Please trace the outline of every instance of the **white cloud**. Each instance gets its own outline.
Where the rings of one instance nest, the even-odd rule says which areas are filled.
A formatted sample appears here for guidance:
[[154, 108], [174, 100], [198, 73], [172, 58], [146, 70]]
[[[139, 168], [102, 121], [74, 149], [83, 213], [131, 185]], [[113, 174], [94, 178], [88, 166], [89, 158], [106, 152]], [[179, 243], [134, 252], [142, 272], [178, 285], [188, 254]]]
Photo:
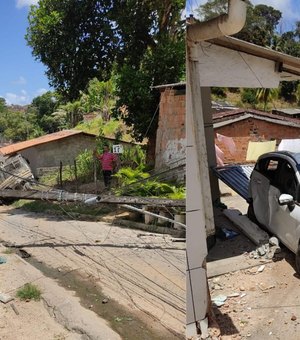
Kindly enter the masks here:
[[21, 8], [26, 7], [32, 5], [36, 5], [38, 4], [38, 0], [17, 0], [16, 2], [16, 6], [17, 8]]
[[44, 88], [41, 88], [37, 90], [35, 96], [39, 96], [49, 91], [50, 90], [48, 90]]
[[13, 84], [18, 85], [25, 85], [27, 83], [26, 79], [22, 76], [21, 76], [16, 80], [12, 81]]
[[22, 90], [20, 94], [12, 93], [6, 93], [3, 97], [8, 105], [14, 104], [21, 105], [25, 105], [29, 103], [30, 101], [28, 96], [25, 90]]

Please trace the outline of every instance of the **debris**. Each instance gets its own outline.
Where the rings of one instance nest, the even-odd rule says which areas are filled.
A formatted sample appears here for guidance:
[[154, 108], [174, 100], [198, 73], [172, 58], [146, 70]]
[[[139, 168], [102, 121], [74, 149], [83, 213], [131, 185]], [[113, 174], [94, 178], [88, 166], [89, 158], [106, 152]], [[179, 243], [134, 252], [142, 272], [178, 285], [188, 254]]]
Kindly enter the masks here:
[[243, 286], [242, 285], [239, 289], [241, 290], [239, 291], [245, 291], [245, 287]]
[[229, 298], [234, 297], [238, 297], [241, 295], [238, 293], [231, 293], [233, 294], [228, 295]]
[[23, 258], [28, 258], [32, 256], [26, 251], [22, 249], [19, 249], [18, 251], [22, 259]]
[[104, 298], [102, 301], [102, 304], [104, 304], [108, 303], [109, 299], [108, 298]]
[[264, 256], [266, 253], [265, 247], [264, 246], [260, 246], [262, 247], [257, 248], [257, 252], [259, 256]]
[[0, 264], [4, 264], [8, 261], [7, 260], [5, 257], [0, 256]]
[[269, 239], [269, 243], [272, 247], [273, 246], [279, 247], [279, 240], [275, 237], [274, 236]]
[[202, 335], [201, 334], [201, 339], [205, 339], [209, 337], [208, 328], [208, 318], [204, 318], [206, 319], [200, 321], [200, 327]]
[[292, 321], [296, 321], [297, 319], [298, 318], [294, 315], [292, 315], [291, 319]]
[[246, 293], [242, 293], [240, 297], [242, 298], [246, 296]]
[[223, 306], [226, 300], [227, 300], [227, 296], [223, 295], [219, 295], [217, 296], [212, 298], [212, 302], [218, 307], [222, 306], [222, 304]]
[[257, 272], [263, 272], [265, 268], [265, 265], [261, 265], [257, 270]]
[[7, 303], [13, 300], [14, 298], [9, 295], [4, 293], [0, 293], [0, 301], [6, 304]]
[[10, 305], [13, 310], [17, 316], [18, 314], [19, 316], [19, 312], [13, 303], [10, 304]]
[[220, 238], [223, 239], [233, 239], [235, 237], [239, 235], [239, 233], [229, 229], [225, 228], [221, 228], [220, 233]]

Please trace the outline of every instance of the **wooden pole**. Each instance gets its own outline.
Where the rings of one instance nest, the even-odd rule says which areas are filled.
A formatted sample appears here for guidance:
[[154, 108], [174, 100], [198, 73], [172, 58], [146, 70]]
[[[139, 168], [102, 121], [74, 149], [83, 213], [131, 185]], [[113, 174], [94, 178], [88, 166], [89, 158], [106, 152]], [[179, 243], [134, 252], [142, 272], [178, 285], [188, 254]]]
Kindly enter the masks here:
[[63, 166], [62, 161], [60, 161], [59, 176], [59, 183], [61, 190], [63, 187], [62, 176], [62, 172]]
[[97, 164], [96, 162], [98, 161], [94, 160], [94, 179], [95, 189], [95, 193], [97, 193]]
[[74, 161], [74, 172], [75, 178], [76, 192], [78, 191], [78, 183], [77, 168], [77, 163], [75, 158]]

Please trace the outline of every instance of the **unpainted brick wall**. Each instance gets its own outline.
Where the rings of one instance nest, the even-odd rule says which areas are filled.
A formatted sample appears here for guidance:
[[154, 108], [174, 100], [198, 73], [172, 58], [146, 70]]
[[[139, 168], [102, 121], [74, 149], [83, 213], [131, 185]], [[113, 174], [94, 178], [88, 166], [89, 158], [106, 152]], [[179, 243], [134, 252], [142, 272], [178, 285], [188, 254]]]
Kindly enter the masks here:
[[260, 141], [270, 141], [275, 139], [278, 146], [282, 139], [287, 139], [300, 138], [300, 129], [296, 127], [291, 127], [260, 120], [253, 118], [248, 119], [221, 127], [214, 130], [215, 132], [228, 137], [232, 137], [236, 146], [236, 153], [232, 155], [227, 147], [216, 139], [215, 142], [224, 153], [224, 163], [245, 163], [248, 145], [249, 141], [257, 142]]
[[[155, 166], [156, 170], [161, 169], [169, 163], [184, 156], [185, 154], [185, 140], [186, 136], [185, 129], [185, 102], [186, 98], [184, 93], [178, 94], [176, 89], [167, 88], [161, 91], [160, 109], [159, 124], [157, 132], [156, 149], [156, 157]], [[292, 127], [273, 123], [253, 118], [249, 118], [241, 121], [226, 125], [222, 127], [213, 129], [215, 132], [228, 137], [232, 137], [236, 146], [236, 152], [232, 155], [227, 147], [216, 139], [215, 142], [224, 153], [224, 163], [245, 163], [248, 146], [249, 141], [257, 142], [258, 141], [265, 141], [276, 140], [278, 145], [282, 139], [300, 138], [300, 129], [296, 127]]]
[[159, 169], [172, 162], [185, 157], [185, 93], [178, 93], [176, 89], [167, 88], [161, 92], [160, 107], [159, 123], [157, 132], [155, 169]]

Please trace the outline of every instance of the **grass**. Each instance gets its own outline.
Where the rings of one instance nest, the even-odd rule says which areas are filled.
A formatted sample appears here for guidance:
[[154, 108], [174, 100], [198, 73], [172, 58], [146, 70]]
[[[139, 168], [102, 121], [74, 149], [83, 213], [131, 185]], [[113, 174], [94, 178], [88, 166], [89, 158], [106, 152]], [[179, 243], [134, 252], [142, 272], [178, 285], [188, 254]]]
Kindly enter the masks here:
[[72, 217], [72, 216], [77, 219], [94, 219], [97, 217], [110, 213], [115, 207], [110, 205], [92, 206], [86, 207], [88, 206], [84, 204], [74, 203], [41, 201], [37, 200], [35, 201], [27, 200], [18, 200], [13, 203], [13, 206], [18, 209], [21, 209], [27, 211], [39, 213], [48, 213], [56, 215], [62, 215]]
[[6, 254], [8, 254], [6, 255], [14, 253], [13, 249], [9, 248], [7, 248], [1, 253]]
[[39, 301], [41, 297], [41, 293], [40, 289], [36, 286], [30, 283], [27, 283], [17, 291], [17, 297], [21, 299], [22, 300], [30, 300]]

